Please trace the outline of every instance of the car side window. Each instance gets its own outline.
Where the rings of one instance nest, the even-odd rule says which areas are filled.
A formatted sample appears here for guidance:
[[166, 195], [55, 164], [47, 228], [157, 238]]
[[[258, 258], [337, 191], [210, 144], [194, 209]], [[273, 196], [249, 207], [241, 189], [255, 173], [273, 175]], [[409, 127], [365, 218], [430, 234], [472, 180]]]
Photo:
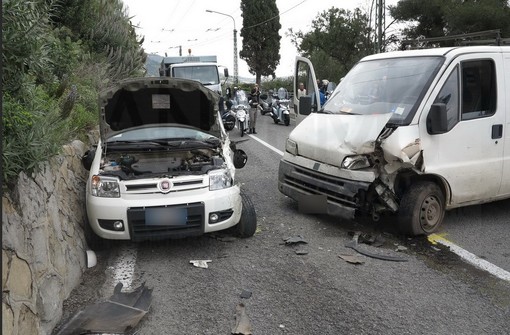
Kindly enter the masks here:
[[441, 90], [433, 103], [443, 103], [446, 105], [448, 126], [448, 130], [452, 129], [459, 121], [459, 71], [457, 66], [452, 72], [443, 86]]
[[496, 83], [495, 66], [493, 60], [477, 60], [475, 61], [467, 61], [462, 63], [462, 105], [461, 116], [462, 120], [467, 120], [490, 116], [495, 113], [496, 101], [497, 97], [496, 90]]

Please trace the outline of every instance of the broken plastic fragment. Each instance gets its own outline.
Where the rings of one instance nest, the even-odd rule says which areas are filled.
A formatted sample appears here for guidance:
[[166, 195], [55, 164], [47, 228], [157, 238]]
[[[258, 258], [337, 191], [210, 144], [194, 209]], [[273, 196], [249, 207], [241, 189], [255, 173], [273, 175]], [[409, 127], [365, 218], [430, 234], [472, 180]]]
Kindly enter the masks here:
[[190, 260], [190, 263], [194, 265], [195, 267], [204, 268], [208, 268], [208, 263], [213, 261], [211, 260]]
[[305, 250], [297, 250], [296, 249], [295, 254], [300, 255], [307, 255], [309, 252]]
[[338, 256], [347, 262], [353, 264], [364, 264], [364, 261], [359, 256], [355, 255], [348, 255], [342, 254]]
[[237, 305], [236, 310], [236, 324], [234, 328], [231, 333], [231, 334], [236, 335], [236, 334], [241, 335], [252, 335], [252, 329], [248, 316], [247, 316], [244, 304], [241, 303]]
[[144, 283], [132, 292], [121, 292], [123, 284], [119, 282], [114, 289], [114, 294], [107, 301], [90, 305], [75, 314], [59, 331], [56, 335], [87, 334], [123, 334], [130, 329], [134, 328], [148, 311], [150, 307], [152, 290], [147, 288]]
[[286, 245], [298, 244], [300, 243], [307, 244], [308, 242], [304, 240], [302, 236], [298, 235], [297, 236], [285, 238], [284, 240]]
[[247, 290], [243, 290], [240, 296], [243, 299], [249, 299], [251, 297], [252, 293], [252, 292]]

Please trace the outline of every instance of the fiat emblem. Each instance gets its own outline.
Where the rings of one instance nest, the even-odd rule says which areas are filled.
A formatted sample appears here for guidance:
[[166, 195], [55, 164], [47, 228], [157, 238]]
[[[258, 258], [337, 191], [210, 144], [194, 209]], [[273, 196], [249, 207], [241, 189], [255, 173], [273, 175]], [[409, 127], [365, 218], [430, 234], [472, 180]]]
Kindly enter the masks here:
[[166, 193], [170, 192], [171, 186], [172, 188], [172, 184], [169, 180], [165, 179], [165, 180], [160, 181], [158, 185], [158, 188], [162, 193]]

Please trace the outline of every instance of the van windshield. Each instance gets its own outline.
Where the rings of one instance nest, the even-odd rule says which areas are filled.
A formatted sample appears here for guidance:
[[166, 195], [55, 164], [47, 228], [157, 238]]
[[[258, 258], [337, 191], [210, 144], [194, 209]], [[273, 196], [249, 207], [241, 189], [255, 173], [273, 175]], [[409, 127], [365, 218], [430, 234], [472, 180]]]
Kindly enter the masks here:
[[180, 66], [172, 68], [172, 76], [178, 78], [189, 79], [197, 81], [205, 85], [215, 85], [219, 84], [219, 77], [217, 67], [213, 65], [195, 65], [193, 66]]
[[443, 57], [403, 57], [399, 58], [381, 59], [361, 62], [354, 66], [344, 79], [340, 83], [335, 91], [325, 104], [322, 112], [334, 114], [364, 114], [362, 115], [393, 113], [389, 123], [399, 125], [405, 125], [410, 123], [427, 88], [437, 72], [443, 61]]

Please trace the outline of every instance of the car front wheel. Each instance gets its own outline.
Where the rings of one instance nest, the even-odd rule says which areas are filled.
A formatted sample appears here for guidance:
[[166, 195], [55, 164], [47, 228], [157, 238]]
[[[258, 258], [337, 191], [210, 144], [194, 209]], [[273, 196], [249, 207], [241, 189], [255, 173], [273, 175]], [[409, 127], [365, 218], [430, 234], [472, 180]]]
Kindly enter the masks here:
[[247, 194], [242, 191], [241, 190], [242, 210], [241, 217], [239, 222], [236, 227], [236, 232], [238, 236], [244, 238], [253, 236], [255, 234], [257, 227], [257, 221], [255, 209], [253, 204], [251, 200]]
[[445, 198], [443, 193], [440, 189], [437, 184], [427, 181], [421, 181], [410, 185], [409, 189], [406, 191], [402, 197], [398, 214], [399, 227], [402, 232], [411, 235], [427, 235], [436, 231], [442, 222], [445, 214]]

